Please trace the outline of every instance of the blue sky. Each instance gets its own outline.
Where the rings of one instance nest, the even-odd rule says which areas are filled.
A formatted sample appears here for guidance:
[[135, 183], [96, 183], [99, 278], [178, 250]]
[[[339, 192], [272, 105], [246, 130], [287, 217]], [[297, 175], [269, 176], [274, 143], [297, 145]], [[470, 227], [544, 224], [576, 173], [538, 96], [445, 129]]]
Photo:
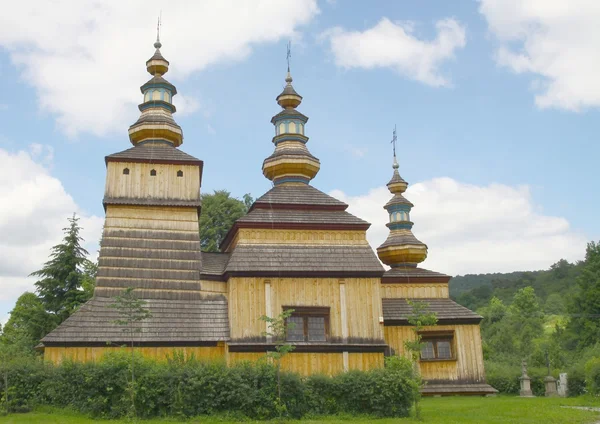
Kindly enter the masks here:
[[306, 128], [309, 150], [322, 161], [321, 171], [312, 184], [349, 202], [352, 211], [374, 223], [369, 236], [374, 247], [386, 236], [382, 206], [390, 195], [382, 188], [391, 175], [391, 134], [397, 124], [401, 175], [414, 185], [407, 195], [414, 204], [415, 234], [431, 247], [426, 267], [456, 274], [544, 268], [561, 258], [582, 259], [586, 241], [600, 239], [596, 172], [600, 148], [596, 140], [600, 86], [594, 74], [600, 64], [600, 30], [596, 28], [593, 8], [565, 9], [561, 2], [529, 0], [437, 1], [298, 1], [257, 4], [234, 2], [230, 5], [147, 2], [118, 7], [97, 0], [73, 7], [66, 4], [44, 11], [18, 5], [0, 21], [0, 204], [0, 273], [0, 284], [8, 288], [0, 299], [0, 321], [32, 279], [24, 278], [45, 260], [49, 247], [57, 242], [69, 212], [78, 211], [87, 230], [88, 246], [93, 252], [103, 219], [102, 199], [105, 179], [104, 156], [130, 147], [126, 128], [138, 118], [139, 88], [148, 78], [143, 62], [153, 54], [156, 14], [163, 9], [162, 53], [172, 64], [166, 78], [176, 85], [183, 101], [175, 118], [184, 130], [183, 150], [205, 161], [202, 191], [226, 189], [238, 197], [248, 192], [257, 197], [271, 186], [261, 173], [262, 160], [273, 151], [270, 118], [280, 110], [274, 100], [285, 82], [285, 44], [292, 39], [292, 73], [296, 90], [305, 98], [299, 109], [310, 118]]

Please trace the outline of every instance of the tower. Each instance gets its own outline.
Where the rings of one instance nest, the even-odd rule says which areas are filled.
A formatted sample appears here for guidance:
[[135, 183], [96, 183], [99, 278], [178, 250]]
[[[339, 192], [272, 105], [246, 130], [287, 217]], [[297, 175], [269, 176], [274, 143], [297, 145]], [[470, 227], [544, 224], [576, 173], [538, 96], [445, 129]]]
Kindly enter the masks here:
[[435, 313], [438, 323], [434, 326], [426, 327], [420, 333], [422, 345], [419, 362], [421, 377], [428, 382], [421, 392], [426, 395], [453, 394], [491, 394], [496, 392], [492, 387], [486, 384], [479, 326], [482, 317], [450, 299], [448, 287], [451, 276], [421, 268], [417, 266], [427, 258], [427, 246], [413, 235], [410, 214], [413, 204], [404, 197], [408, 184], [400, 175], [396, 152], [396, 131], [394, 131], [393, 175], [387, 186], [393, 196], [384, 206], [389, 215], [387, 226], [390, 232], [385, 242], [376, 249], [380, 260], [391, 267], [381, 278], [381, 290], [385, 339], [394, 353], [402, 355], [406, 354], [404, 342], [415, 337], [409, 319], [415, 310], [412, 302], [424, 302], [425, 311]]
[[207, 296], [201, 289], [202, 258], [199, 237], [200, 192], [203, 162], [177, 148], [183, 143], [183, 132], [172, 116], [176, 109], [171, 100], [177, 93], [176, 87], [165, 79], [170, 64], [159, 51], [162, 45], [157, 35], [154, 54], [145, 64], [152, 78], [140, 87], [144, 101], [139, 105], [140, 117], [129, 129], [129, 138], [134, 147], [105, 157], [107, 172], [103, 203], [106, 215], [98, 262], [99, 266], [93, 298], [42, 340], [46, 358], [58, 363], [64, 357], [80, 360], [93, 360], [100, 357], [104, 351], [117, 348], [129, 340], [114, 322], [119, 316], [117, 311], [110, 307], [115, 297], [129, 287], [134, 288], [133, 295], [146, 301], [152, 317], [142, 323], [143, 327], [135, 337], [135, 346], [148, 356], [164, 357], [175, 348], [187, 349], [198, 357], [223, 354], [223, 341], [228, 338], [227, 302], [223, 296]]
[[394, 130], [394, 136], [392, 141], [394, 145], [393, 168], [393, 175], [387, 186], [393, 197], [384, 207], [388, 213], [389, 219], [387, 226], [390, 230], [388, 237], [384, 243], [377, 248], [377, 252], [381, 261], [393, 269], [398, 268], [415, 268], [417, 264], [424, 261], [427, 256], [427, 246], [416, 238], [412, 232], [413, 223], [410, 219], [410, 211], [414, 205], [403, 196], [409, 184], [399, 175], [399, 166], [396, 155], [396, 130]]

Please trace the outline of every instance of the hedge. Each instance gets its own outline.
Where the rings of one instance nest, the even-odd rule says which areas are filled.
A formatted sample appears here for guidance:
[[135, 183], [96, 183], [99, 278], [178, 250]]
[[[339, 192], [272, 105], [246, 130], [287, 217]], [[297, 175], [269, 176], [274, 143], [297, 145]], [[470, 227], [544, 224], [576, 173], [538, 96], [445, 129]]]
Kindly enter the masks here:
[[[139, 418], [166, 417], [188, 417], [225, 413], [253, 419], [270, 419], [283, 414], [292, 418], [301, 418], [305, 416], [341, 413], [362, 414], [384, 417], [407, 417], [418, 392], [419, 383], [408, 360], [398, 357], [388, 358], [385, 368], [366, 371], [352, 371], [331, 377], [318, 375], [302, 378], [295, 373], [281, 372], [282, 406], [277, 399], [277, 381], [276, 368], [265, 361], [227, 366], [222, 362], [204, 362], [193, 359], [184, 360], [176, 355], [170, 361], [159, 362], [135, 356], [135, 411]], [[9, 406], [11, 411], [26, 411], [38, 406], [68, 407], [96, 418], [120, 418], [131, 414], [130, 356], [126, 353], [119, 352], [106, 355], [101, 361], [94, 363], [64, 362], [57, 366], [38, 360], [13, 361], [9, 370]], [[4, 402], [4, 379], [0, 379], [0, 399]]]

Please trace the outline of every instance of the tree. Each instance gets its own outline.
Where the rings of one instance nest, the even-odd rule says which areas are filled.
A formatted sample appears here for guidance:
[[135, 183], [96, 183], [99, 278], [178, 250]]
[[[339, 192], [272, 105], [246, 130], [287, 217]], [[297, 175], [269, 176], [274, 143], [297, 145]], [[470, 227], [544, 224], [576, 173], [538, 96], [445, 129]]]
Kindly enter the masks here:
[[33, 293], [29, 292], [25, 292], [18, 299], [3, 330], [2, 339], [2, 344], [18, 345], [23, 350], [31, 350], [38, 344], [39, 340], [55, 328], [57, 321], [56, 316], [47, 312], [41, 300]]
[[573, 296], [568, 308], [571, 318], [566, 330], [570, 333], [576, 347], [580, 349], [596, 344], [600, 338], [600, 243], [590, 242], [587, 246], [585, 259], [583, 268], [577, 280], [578, 291]]
[[213, 194], [202, 194], [201, 198], [202, 202], [202, 210], [199, 222], [200, 228], [200, 232], [201, 250], [209, 252], [218, 252], [221, 243], [237, 219], [245, 215], [253, 201], [249, 194], [244, 195], [244, 201], [231, 197], [229, 192], [225, 190], [215, 190]]
[[122, 331], [127, 334], [130, 344], [131, 358], [130, 367], [131, 383], [130, 387], [131, 403], [131, 410], [134, 416], [136, 415], [135, 406], [135, 357], [134, 350], [135, 334], [141, 333], [141, 327], [138, 325], [143, 321], [153, 316], [147, 308], [147, 301], [139, 299], [135, 296], [133, 287], [127, 287], [122, 294], [115, 297], [114, 302], [110, 307], [116, 309], [120, 317], [119, 319], [113, 321], [113, 323], [122, 327]]
[[88, 261], [86, 257], [88, 253], [80, 244], [84, 241], [80, 236], [81, 228], [78, 223], [79, 219], [74, 214], [69, 220], [69, 226], [63, 229], [64, 235], [63, 242], [51, 248], [50, 260], [45, 263], [43, 268], [30, 275], [41, 278], [35, 283], [37, 292], [46, 310], [52, 313], [58, 317], [58, 324], [63, 321], [88, 299], [88, 294], [82, 288], [84, 266]]
[[[404, 341], [404, 347], [409, 354], [413, 362], [415, 376], [418, 380], [419, 390], [423, 384], [419, 376], [420, 375], [418, 363], [424, 345], [421, 333], [424, 327], [437, 325], [437, 314], [427, 311], [429, 304], [422, 301], [413, 301], [406, 299], [411, 309], [411, 313], [408, 317], [407, 320], [410, 325], [413, 332], [413, 339]], [[420, 390], [415, 396], [415, 414], [417, 419], [421, 420], [421, 414], [419, 402], [420, 400]]]
[[288, 331], [294, 329], [295, 323], [288, 322], [288, 318], [293, 314], [294, 310], [292, 309], [287, 309], [276, 317], [270, 317], [263, 315], [259, 319], [267, 323], [268, 329], [267, 331], [263, 332], [263, 335], [273, 340], [275, 344], [275, 351], [268, 351], [267, 356], [275, 361], [276, 365], [277, 384], [278, 396], [278, 402], [277, 406], [280, 416], [285, 412], [285, 406], [281, 400], [281, 386], [280, 375], [281, 361], [284, 356], [293, 351], [295, 347], [287, 341], [287, 337]]

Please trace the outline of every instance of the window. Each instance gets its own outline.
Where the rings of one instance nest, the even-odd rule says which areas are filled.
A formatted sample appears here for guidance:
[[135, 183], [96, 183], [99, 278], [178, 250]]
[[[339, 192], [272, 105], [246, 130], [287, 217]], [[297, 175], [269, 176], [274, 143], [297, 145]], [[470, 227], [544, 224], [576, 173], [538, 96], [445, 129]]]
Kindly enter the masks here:
[[130, 171], [129, 172], [129, 168], [124, 168], [123, 171], [123, 175], [129, 175]]
[[287, 341], [296, 342], [326, 342], [328, 338], [329, 328], [329, 323], [330, 307], [313, 307], [285, 306], [285, 310], [293, 309], [294, 311], [287, 321], [288, 327]]
[[150, 176], [156, 176], [156, 170], [152, 169], [150, 172]]
[[421, 360], [445, 360], [454, 359], [453, 344], [453, 333], [439, 333], [435, 334], [421, 333], [422, 339]]
[[182, 170], [178, 170], [177, 173], [177, 177], [183, 177], [183, 172]]

